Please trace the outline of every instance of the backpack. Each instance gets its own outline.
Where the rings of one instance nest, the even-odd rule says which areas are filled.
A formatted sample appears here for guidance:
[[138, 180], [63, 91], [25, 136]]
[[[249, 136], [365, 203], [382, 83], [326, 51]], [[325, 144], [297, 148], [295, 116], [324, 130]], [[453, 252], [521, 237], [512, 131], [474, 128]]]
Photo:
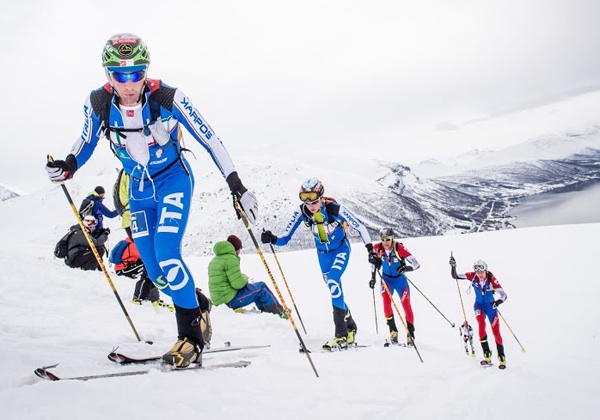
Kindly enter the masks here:
[[82, 220], [85, 216], [89, 215], [92, 215], [92, 211], [94, 206], [94, 201], [90, 199], [86, 198], [85, 198], [82, 202], [79, 209], [79, 214]]
[[128, 193], [129, 175], [124, 172], [124, 169], [121, 168], [118, 173], [117, 179], [113, 187], [113, 200], [114, 206], [120, 216], [122, 216], [129, 211]]
[[109, 258], [109, 262], [113, 264], [119, 264], [123, 263], [123, 254], [125, 250], [128, 246], [129, 245], [127, 241], [125, 240], [121, 240], [113, 247], [110, 253]]
[[67, 256], [68, 250], [68, 241], [71, 235], [73, 234], [74, 230], [69, 230], [69, 232], [62, 237], [56, 244], [55, 246], [54, 253], [55, 257], [63, 259]]
[[131, 239], [127, 238], [127, 239], [119, 241], [112, 249], [108, 260], [116, 266], [114, 268], [117, 275], [123, 275], [132, 278], [136, 278], [144, 274], [145, 268], [135, 245]]

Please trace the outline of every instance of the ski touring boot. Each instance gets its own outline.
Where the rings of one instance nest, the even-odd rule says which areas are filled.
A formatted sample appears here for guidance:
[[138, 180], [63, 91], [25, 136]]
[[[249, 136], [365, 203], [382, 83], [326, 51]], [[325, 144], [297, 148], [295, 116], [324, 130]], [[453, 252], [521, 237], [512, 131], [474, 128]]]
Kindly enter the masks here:
[[356, 346], [355, 337], [356, 339], [356, 330], [348, 330], [348, 333], [346, 341], [348, 346], [350, 347], [352, 346]]
[[504, 352], [504, 348], [502, 344], [497, 344], [498, 355], [499, 363], [499, 369], [503, 369], [502, 370], [506, 368], [506, 358]]
[[175, 309], [174, 305], [172, 304], [167, 303], [159, 299], [160, 300], [153, 301], [152, 304], [155, 309], [157, 309], [161, 307], [168, 309], [172, 313]]
[[171, 365], [176, 368], [183, 368], [188, 367], [191, 363], [202, 364], [202, 350], [204, 346], [204, 341], [200, 325], [201, 319], [200, 307], [188, 309], [175, 306], [175, 314], [177, 323], [178, 335], [178, 340], [169, 352], [165, 353], [162, 357], [164, 365]]
[[186, 337], [182, 340], [178, 340], [169, 352], [165, 353], [162, 357], [164, 365], [171, 365], [176, 368], [183, 368], [188, 367], [191, 363], [195, 363], [201, 366], [202, 360], [201, 351], [199, 347], [190, 341]]
[[487, 336], [480, 340], [480, 342], [483, 352], [484, 357], [482, 361], [479, 363], [483, 366], [492, 366], [492, 354], [487, 340]]
[[485, 367], [494, 365], [493, 364], [492, 361], [492, 355], [491, 351], [484, 351], [484, 357], [481, 361], [480, 364]]
[[415, 335], [414, 333], [415, 329], [413, 324], [407, 321], [407, 327], [408, 331], [407, 336], [407, 347], [413, 347], [414, 345], [415, 339]]
[[337, 337], [337, 336], [332, 340], [331, 344], [327, 343], [322, 346], [323, 349], [329, 351], [340, 351], [347, 350], [348, 348], [347, 337], [343, 336], [344, 337]]
[[356, 346], [357, 325], [353, 318], [349, 309], [347, 309], [344, 318], [344, 322], [346, 326], [347, 332], [347, 342], [348, 346]]

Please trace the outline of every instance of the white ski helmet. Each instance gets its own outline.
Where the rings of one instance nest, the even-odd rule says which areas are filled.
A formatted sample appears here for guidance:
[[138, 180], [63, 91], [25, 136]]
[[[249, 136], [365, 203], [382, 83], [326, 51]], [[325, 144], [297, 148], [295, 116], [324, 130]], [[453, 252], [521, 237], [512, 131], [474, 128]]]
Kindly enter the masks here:
[[310, 178], [303, 183], [300, 188], [299, 197], [301, 201], [308, 202], [316, 201], [322, 197], [324, 192], [324, 188], [320, 180], [316, 178]]
[[86, 215], [83, 220], [83, 225], [87, 227], [97, 226], [98, 221], [97, 220], [93, 215]]
[[476, 271], [487, 271], [488, 267], [487, 263], [484, 261], [480, 259], [480, 260], [475, 261], [473, 265], [473, 269]]

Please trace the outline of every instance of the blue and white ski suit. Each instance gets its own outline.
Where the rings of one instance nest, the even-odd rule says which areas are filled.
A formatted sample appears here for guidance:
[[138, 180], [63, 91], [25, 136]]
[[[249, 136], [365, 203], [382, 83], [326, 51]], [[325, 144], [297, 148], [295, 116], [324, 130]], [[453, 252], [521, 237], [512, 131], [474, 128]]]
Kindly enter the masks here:
[[349, 261], [351, 248], [346, 233], [346, 224], [358, 231], [365, 244], [371, 243], [371, 238], [364, 224], [345, 207], [337, 203], [332, 203], [339, 208], [337, 215], [331, 215], [331, 222], [324, 199], [320, 212], [324, 215], [323, 227], [327, 235], [327, 241], [322, 242], [318, 232], [318, 226], [312, 215], [308, 216], [302, 212], [302, 203], [292, 215], [282, 236], [277, 239], [274, 245], [283, 246], [288, 243], [301, 223], [307, 224], [311, 229], [314, 238], [318, 259], [324, 280], [330, 292], [333, 306], [344, 310], [348, 309], [344, 297], [341, 279]]
[[[116, 96], [112, 94], [108, 121], [110, 127], [131, 129], [135, 131], [112, 132], [107, 136], [116, 155], [120, 160], [126, 173], [130, 175], [129, 191], [132, 235], [150, 278], [163, 292], [171, 297], [175, 305], [188, 309], [199, 307], [192, 274], [182, 259], [180, 246], [188, 219], [194, 185], [194, 178], [188, 163], [182, 154], [182, 148], [179, 142], [181, 125], [205, 148], [224, 177], [235, 171], [234, 165], [224, 146], [204, 118], [180, 90], [166, 85], [157, 80], [147, 79], [142, 95], [142, 104], [137, 107], [119, 107]], [[71, 150], [77, 161], [77, 168], [81, 168], [90, 158], [104, 133], [100, 110], [94, 109], [93, 105], [102, 90], [112, 93], [111, 86], [107, 84], [88, 95], [84, 107], [84, 126], [81, 134]], [[150, 95], [160, 88], [167, 92], [160, 104], [160, 116], [164, 129], [171, 135], [168, 140], [155, 138], [147, 127], [153, 123], [149, 100]]]

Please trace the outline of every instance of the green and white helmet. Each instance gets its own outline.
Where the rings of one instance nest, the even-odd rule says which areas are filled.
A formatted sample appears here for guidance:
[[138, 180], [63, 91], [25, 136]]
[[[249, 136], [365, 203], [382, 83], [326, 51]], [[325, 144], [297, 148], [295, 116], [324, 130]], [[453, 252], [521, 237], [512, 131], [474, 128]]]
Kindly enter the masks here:
[[129, 33], [121, 33], [111, 37], [106, 43], [102, 53], [102, 66], [110, 70], [114, 70], [126, 68], [136, 71], [146, 69], [150, 63], [150, 55], [148, 49], [143, 41], [137, 35]]

